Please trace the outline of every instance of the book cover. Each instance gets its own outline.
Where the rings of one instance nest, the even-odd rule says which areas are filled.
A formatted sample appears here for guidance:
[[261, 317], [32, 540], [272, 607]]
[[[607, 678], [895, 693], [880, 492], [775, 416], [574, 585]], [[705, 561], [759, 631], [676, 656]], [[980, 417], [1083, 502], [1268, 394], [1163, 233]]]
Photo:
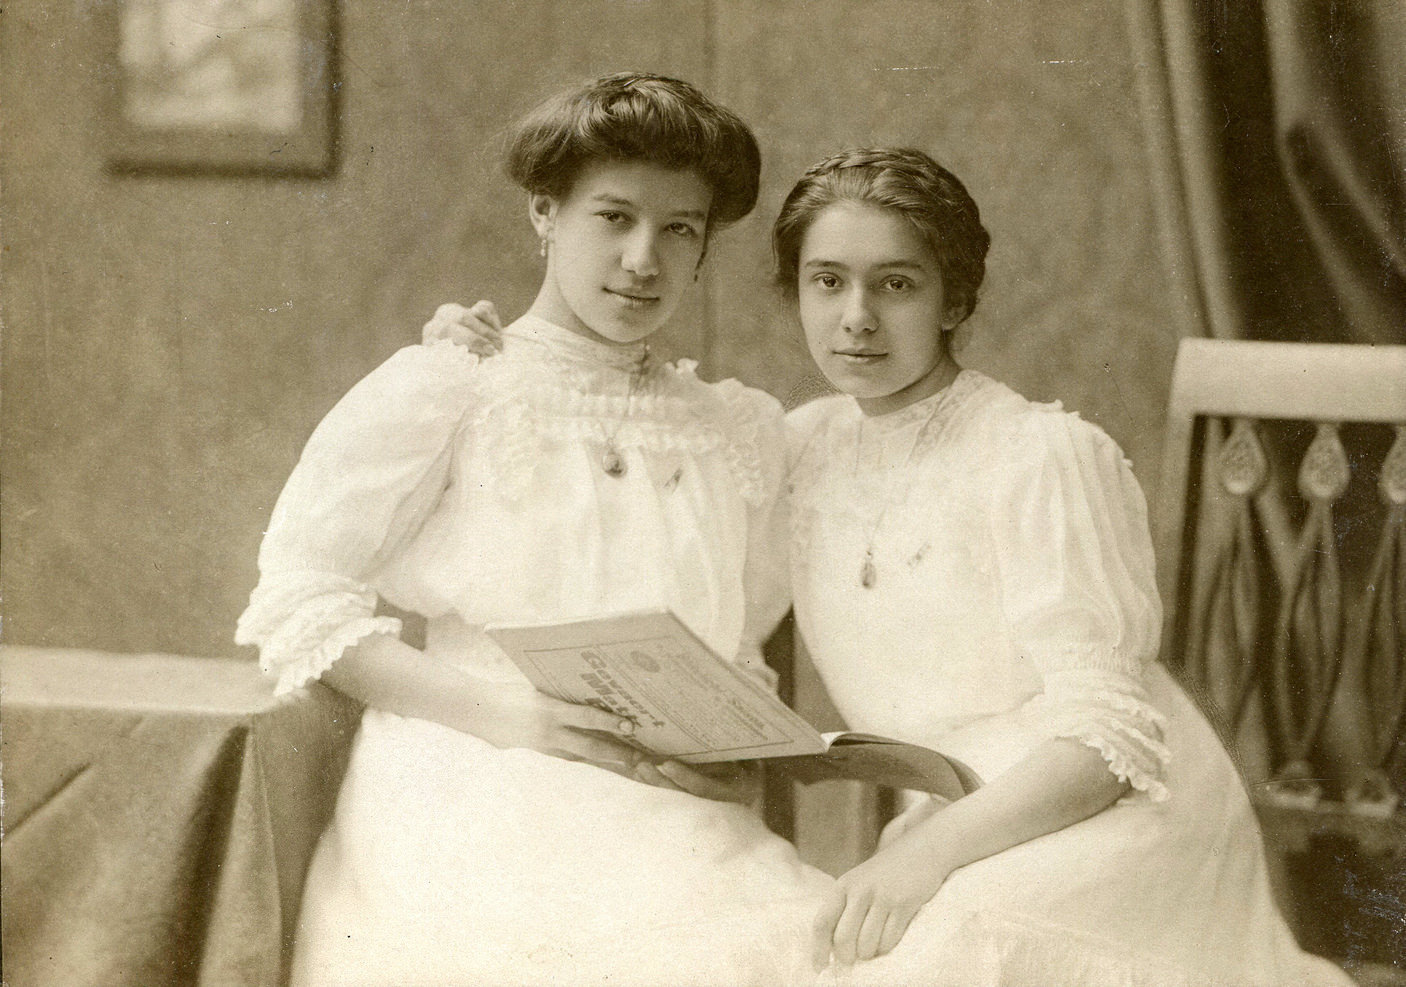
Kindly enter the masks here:
[[802, 783], [835, 778], [846, 778], [929, 792], [952, 800], [976, 788], [981, 782], [965, 765], [928, 748], [867, 734], [845, 733], [822, 735], [748, 673], [720, 657], [671, 612], [663, 610], [621, 614], [557, 623], [488, 626], [485, 630], [540, 691], [567, 702], [593, 705], [632, 719], [636, 726], [633, 742], [651, 753], [689, 763], [761, 759]]

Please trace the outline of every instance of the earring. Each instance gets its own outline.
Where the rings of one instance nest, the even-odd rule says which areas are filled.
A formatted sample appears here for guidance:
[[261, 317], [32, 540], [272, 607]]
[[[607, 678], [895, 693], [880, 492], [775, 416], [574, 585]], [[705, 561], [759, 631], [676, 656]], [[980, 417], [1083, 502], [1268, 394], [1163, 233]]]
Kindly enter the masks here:
[[548, 241], [545, 236], [540, 239], [540, 246], [539, 253], [541, 257], [545, 258], [548, 253]]

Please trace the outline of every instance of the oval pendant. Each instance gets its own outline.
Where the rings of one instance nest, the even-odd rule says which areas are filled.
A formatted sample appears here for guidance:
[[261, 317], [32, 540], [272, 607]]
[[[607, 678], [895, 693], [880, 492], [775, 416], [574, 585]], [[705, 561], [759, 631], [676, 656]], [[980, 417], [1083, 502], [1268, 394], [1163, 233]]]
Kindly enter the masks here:
[[870, 588], [874, 586], [877, 576], [876, 570], [871, 558], [866, 557], [861, 569], [860, 580], [861, 585], [865, 588]]
[[604, 471], [607, 475], [618, 478], [626, 474], [626, 464], [617, 450], [609, 447], [602, 456], [601, 464]]

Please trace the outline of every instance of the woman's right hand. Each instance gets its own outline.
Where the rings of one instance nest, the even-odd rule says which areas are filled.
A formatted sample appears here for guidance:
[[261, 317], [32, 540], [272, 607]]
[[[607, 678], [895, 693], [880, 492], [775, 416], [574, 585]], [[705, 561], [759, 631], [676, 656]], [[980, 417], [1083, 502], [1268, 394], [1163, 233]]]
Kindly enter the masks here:
[[643, 754], [623, 740], [633, 734], [636, 725], [629, 718], [591, 706], [568, 703], [532, 690], [520, 690], [503, 696], [500, 702], [480, 702], [475, 704], [470, 722], [463, 729], [500, 748], [525, 748], [567, 760], [590, 763], [631, 777]]
[[446, 340], [465, 347], [481, 357], [490, 357], [502, 350], [502, 324], [495, 307], [491, 301], [481, 300], [467, 308], [456, 303], [447, 303], [438, 307], [429, 322], [422, 329], [422, 342], [426, 344], [440, 340]]

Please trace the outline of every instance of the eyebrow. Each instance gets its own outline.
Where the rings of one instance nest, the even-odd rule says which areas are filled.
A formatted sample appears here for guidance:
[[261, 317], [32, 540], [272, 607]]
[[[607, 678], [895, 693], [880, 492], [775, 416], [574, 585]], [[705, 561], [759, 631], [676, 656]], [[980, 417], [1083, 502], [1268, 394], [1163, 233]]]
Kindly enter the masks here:
[[[592, 197], [591, 201], [602, 204], [633, 208], [638, 208], [637, 204], [627, 198], [601, 193]], [[709, 215], [703, 210], [680, 210], [670, 214], [674, 217], [706, 221]]]
[[[877, 269], [891, 270], [895, 269], [922, 272], [926, 270], [925, 265], [907, 260], [888, 260], [870, 266]], [[827, 268], [849, 269], [849, 265], [840, 261], [821, 259], [814, 259], [805, 262], [802, 267], [806, 269]]]

